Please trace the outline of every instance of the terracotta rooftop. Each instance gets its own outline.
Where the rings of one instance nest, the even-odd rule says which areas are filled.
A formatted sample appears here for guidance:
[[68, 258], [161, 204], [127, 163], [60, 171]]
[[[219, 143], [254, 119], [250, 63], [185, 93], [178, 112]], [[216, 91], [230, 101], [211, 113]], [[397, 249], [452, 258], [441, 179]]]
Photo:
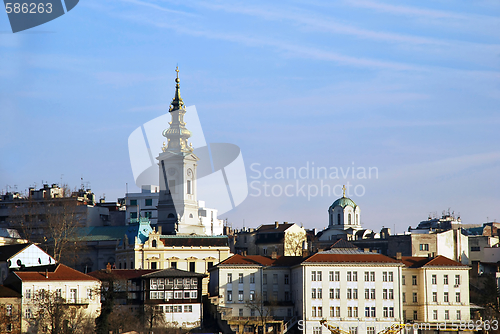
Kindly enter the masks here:
[[217, 266], [226, 265], [258, 265], [267, 266], [286, 267], [294, 265], [302, 262], [303, 258], [299, 256], [280, 256], [275, 259], [269, 257], [258, 255], [252, 255], [244, 256], [236, 254], [218, 264]]
[[389, 257], [381, 254], [375, 253], [344, 254], [318, 253], [311, 256], [307, 259], [302, 262], [307, 263], [366, 263], [399, 263], [401, 262]]
[[417, 268], [434, 266], [449, 267], [469, 267], [461, 263], [448, 258], [444, 256], [439, 255], [433, 258], [425, 257], [407, 257], [403, 256], [401, 261], [406, 267], [411, 268]]
[[14, 273], [23, 281], [93, 281], [98, 280], [95, 278], [80, 272], [65, 265], [61, 264], [57, 264], [54, 271], [47, 270], [29, 271], [31, 269], [26, 267], [24, 271], [15, 271]]

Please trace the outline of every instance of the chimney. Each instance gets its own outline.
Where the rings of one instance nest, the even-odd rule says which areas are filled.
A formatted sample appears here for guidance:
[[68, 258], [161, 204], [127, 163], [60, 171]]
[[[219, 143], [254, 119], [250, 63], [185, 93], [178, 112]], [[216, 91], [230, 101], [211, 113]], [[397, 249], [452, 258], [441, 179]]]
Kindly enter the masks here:
[[158, 226], [158, 231], [161, 236], [162, 233], [162, 227], [160, 226]]
[[111, 264], [108, 262], [106, 266], [106, 273], [111, 273]]
[[279, 225], [279, 222], [277, 221], [275, 221], [275, 229], [278, 229]]
[[402, 260], [402, 253], [401, 252], [397, 252], [396, 255], [396, 259], [398, 260]]
[[277, 252], [275, 251], [274, 250], [271, 254], [271, 259], [277, 259]]
[[45, 272], [45, 278], [49, 279], [48, 278], [48, 269], [46, 269]]

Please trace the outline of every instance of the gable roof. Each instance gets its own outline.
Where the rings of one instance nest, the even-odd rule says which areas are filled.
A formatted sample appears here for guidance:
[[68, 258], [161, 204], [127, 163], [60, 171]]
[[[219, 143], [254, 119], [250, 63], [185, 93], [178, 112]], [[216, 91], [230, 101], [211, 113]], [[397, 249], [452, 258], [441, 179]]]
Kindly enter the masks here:
[[433, 266], [440, 267], [469, 267], [461, 263], [453, 260], [441, 255], [434, 257], [416, 257], [406, 256], [402, 257], [401, 261], [406, 267], [410, 268], [433, 267]]
[[182, 270], [177, 269], [173, 268], [167, 268], [169, 269], [160, 270], [140, 276], [145, 278], [166, 277], [197, 277], [202, 278], [207, 276], [207, 275], [199, 273]]
[[302, 262], [303, 257], [297, 256], [281, 256], [274, 259], [265, 256], [257, 255], [250, 255], [244, 256], [237, 254], [228, 258], [217, 265], [217, 266], [232, 265], [256, 265], [263, 266], [286, 267], [291, 266]]
[[32, 245], [31, 243], [27, 243], [23, 244], [19, 244], [9, 245], [0, 246], [0, 261], [6, 261], [8, 260], [23, 250]]
[[271, 224], [261, 225], [257, 230], [258, 233], [278, 232], [283, 232], [285, 231], [293, 225], [296, 223], [280, 223], [282, 224], [278, 224], [278, 228], [277, 229], [275, 224]]
[[307, 263], [384, 263], [397, 264], [401, 262], [389, 257], [381, 254], [375, 253], [344, 254], [336, 253], [317, 253], [302, 262]]
[[29, 271], [35, 268], [25, 268], [24, 271], [15, 271], [14, 274], [18, 276], [23, 282], [28, 281], [94, 281], [99, 281], [93, 277], [80, 272], [65, 265], [61, 264], [56, 264], [53, 271], [48, 270], [44, 271], [37, 271], [39, 270]]

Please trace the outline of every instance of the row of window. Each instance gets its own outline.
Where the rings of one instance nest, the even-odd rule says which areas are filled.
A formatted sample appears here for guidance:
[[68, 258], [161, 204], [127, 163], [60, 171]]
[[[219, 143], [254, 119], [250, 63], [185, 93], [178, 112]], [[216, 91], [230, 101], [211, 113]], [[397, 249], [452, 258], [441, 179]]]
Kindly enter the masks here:
[[[226, 298], [228, 302], [232, 302], [233, 300], [233, 294], [232, 290], [228, 290], [226, 293]], [[244, 291], [239, 289], [238, 294], [238, 301], [243, 303], [244, 299]], [[254, 302], [255, 298], [255, 292], [254, 290], [250, 290], [249, 295], [249, 300]], [[285, 291], [284, 294], [285, 301], [290, 301], [291, 299], [291, 294], [289, 291]], [[267, 291], [263, 291], [262, 293], [262, 297], [263, 301], [268, 301], [268, 296]], [[278, 299], [278, 292], [274, 291], [271, 296], [273, 301], [277, 301]]]
[[[448, 310], [444, 310], [444, 319], [446, 320], [450, 320], [450, 311]], [[433, 320], [438, 320], [438, 310], [433, 310], [433, 316], [432, 314]], [[457, 320], [461, 320], [461, 312], [460, 310], [456, 310], [456, 314], [455, 319]], [[413, 320], [418, 320], [418, 312], [417, 310], [413, 310]], [[405, 323], [408, 319], [409, 320], [406, 316], [406, 310], [403, 310], [403, 316]]]
[[180, 299], [196, 299], [197, 297], [197, 291], [150, 291], [150, 299], [159, 299], [163, 300]]
[[[382, 289], [382, 299], [394, 299], [394, 289]], [[358, 289], [354, 289], [348, 288], [346, 294], [347, 299], [358, 299]], [[329, 291], [329, 295], [330, 299], [340, 299], [340, 288], [335, 289], [331, 288]], [[312, 288], [311, 295], [313, 299], [322, 299], [322, 288], [315, 289], [317, 288]], [[365, 289], [365, 299], [376, 299], [376, 289]]]
[[[449, 301], [449, 292], [444, 292], [443, 295], [443, 302], [448, 303]], [[460, 303], [461, 301], [461, 296], [460, 292], [456, 292], [455, 295], [455, 302]], [[432, 292], [432, 302], [438, 302], [437, 292]], [[414, 292], [412, 296], [412, 301], [415, 303], [419, 302], [418, 301], [418, 297], [417, 293]], [[407, 293], [403, 292], [402, 297], [404, 304], [406, 301], [406, 294]]]
[[[434, 273], [431, 277], [431, 284], [436, 285], [437, 283], [437, 275], [435, 274]], [[456, 286], [460, 285], [461, 281], [460, 275], [458, 274], [456, 275], [455, 276], [455, 284]], [[447, 274], [443, 275], [443, 283], [444, 285], [448, 285], [449, 283], [449, 279]], [[417, 285], [417, 277], [416, 275], [412, 275], [412, 285]], [[404, 274], [402, 277], [402, 285], [406, 285], [406, 281], [405, 276]]]
[[[394, 273], [391, 271], [387, 272], [385, 270], [382, 274], [382, 281], [387, 282], [394, 282]], [[347, 271], [346, 276], [346, 281], [358, 281], [358, 271]], [[366, 271], [364, 273], [364, 281], [376, 281], [376, 273], [373, 271], [370, 272]], [[311, 271], [311, 281], [322, 281], [322, 271]], [[340, 281], [340, 271], [329, 271], [329, 281]]]
[[185, 306], [179, 305], [168, 305], [164, 307], [162, 306], [157, 306], [156, 305], [155, 310], [162, 313], [164, 308], [165, 313], [183, 313], [181, 312], [188, 313], [192, 313], [193, 311], [192, 305], [183, 305]]
[[[77, 289], [70, 289], [69, 292], [69, 298], [66, 300], [69, 302], [76, 302], [77, 297], [78, 293]], [[24, 297], [27, 299], [35, 298], [35, 296], [31, 289], [27, 289], [26, 288]], [[86, 291], [86, 298], [89, 299], [93, 299], [94, 295], [94, 294], [91, 288], [87, 288]], [[55, 290], [56, 297], [62, 298], [62, 290], [63, 289], [59, 288]], [[43, 294], [47, 291], [45, 289], [41, 289], [37, 291], [39, 294]]]
[[[252, 308], [251, 310], [250, 308], [250, 315], [251, 317], [255, 317], [257, 313], [256, 314], [256, 310]], [[239, 308], [238, 313], [239, 316], [242, 317], [244, 316], [244, 310], [243, 308]], [[287, 308], [287, 315], [288, 317], [292, 317], [292, 308]], [[269, 310], [269, 316], [274, 316], [274, 309], [272, 308], [270, 309]], [[247, 331], [245, 330], [245, 332], [249, 332]]]
[[[382, 318], [394, 318], [394, 307], [383, 307]], [[365, 318], [376, 318], [376, 307], [365, 307]], [[312, 306], [312, 317], [323, 317], [323, 307], [319, 306]], [[347, 307], [347, 317], [358, 318], [358, 307]], [[330, 307], [330, 317], [341, 317], [341, 309], [338, 305], [337, 307]]]
[[[142, 214], [144, 218], [149, 218], [149, 219], [153, 218], [153, 212], [151, 211], [143, 211]], [[130, 218], [133, 219], [137, 219], [138, 217], [138, 213], [136, 212], [130, 212]]]
[[188, 286], [192, 289], [197, 287], [198, 279], [196, 278], [176, 278], [174, 281], [174, 278], [159, 278], [157, 279], [151, 279], [150, 282], [150, 289], [153, 290], [158, 290], [171, 289], [174, 287], [174, 283], [175, 281], [175, 286], [179, 287], [180, 286]]
[[[144, 202], [145, 202], [145, 206], [153, 206], [153, 199], [145, 199]], [[136, 199], [131, 199], [130, 202], [130, 206], [137, 206], [138, 204], [138, 200]]]
[[[283, 283], [287, 285], [291, 284], [290, 283], [290, 278], [288, 274], [285, 274], [283, 278]], [[244, 283], [244, 274], [239, 272], [238, 277], [238, 281], [239, 285]], [[249, 276], [249, 283], [254, 285], [255, 281], [255, 273], [251, 273]], [[272, 284], [278, 284], [278, 274], [273, 274], [272, 279]], [[227, 276], [227, 283], [231, 283], [233, 282], [233, 278], [232, 273], [228, 273]], [[263, 274], [263, 284], [266, 285], [268, 284], [268, 276], [267, 274]]]

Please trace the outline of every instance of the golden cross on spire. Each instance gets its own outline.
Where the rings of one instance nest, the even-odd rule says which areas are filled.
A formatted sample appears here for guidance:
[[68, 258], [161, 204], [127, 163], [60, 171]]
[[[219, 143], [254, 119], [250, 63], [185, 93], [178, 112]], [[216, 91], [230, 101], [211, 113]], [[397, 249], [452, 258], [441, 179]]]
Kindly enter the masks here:
[[178, 66], [176, 66], [176, 70], [175, 70], [177, 73], [177, 79], [179, 75], [179, 73]]
[[344, 184], [342, 189], [343, 191], [343, 197], [345, 197], [345, 194], [346, 188]]

